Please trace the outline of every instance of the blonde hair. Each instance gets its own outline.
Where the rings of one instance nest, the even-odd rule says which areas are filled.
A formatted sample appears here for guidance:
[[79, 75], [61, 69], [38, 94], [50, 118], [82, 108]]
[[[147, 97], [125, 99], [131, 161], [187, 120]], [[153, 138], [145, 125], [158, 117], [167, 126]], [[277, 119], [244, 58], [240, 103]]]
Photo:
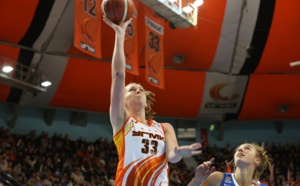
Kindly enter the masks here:
[[267, 154], [267, 152], [264, 147], [257, 144], [252, 143], [251, 145], [256, 149], [256, 157], [257, 157], [261, 160], [260, 162], [256, 167], [254, 171], [253, 178], [255, 179], [259, 179], [260, 177], [267, 168], [268, 168], [270, 171], [272, 167], [271, 160]]

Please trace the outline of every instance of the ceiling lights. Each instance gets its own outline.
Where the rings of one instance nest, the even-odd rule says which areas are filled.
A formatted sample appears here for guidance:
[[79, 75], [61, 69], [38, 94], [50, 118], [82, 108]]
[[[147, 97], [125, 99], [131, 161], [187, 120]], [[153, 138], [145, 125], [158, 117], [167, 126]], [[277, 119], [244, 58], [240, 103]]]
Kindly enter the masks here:
[[300, 61], [295, 61], [297, 62], [291, 62], [290, 65], [292, 67], [296, 66], [300, 66]]
[[6, 73], [10, 73], [13, 69], [13, 67], [9, 66], [3, 66], [2, 71], [2, 72]]
[[45, 81], [41, 83], [41, 86], [46, 87], [50, 86], [52, 83], [49, 81]]
[[45, 74], [42, 72], [40, 70], [25, 66], [10, 59], [0, 56], [0, 82], [20, 89], [32, 92], [46, 92], [46, 88], [51, 85], [51, 82], [45, 78]]
[[193, 4], [194, 4], [194, 6], [198, 7], [202, 5], [204, 2], [203, 0], [195, 0]]
[[188, 14], [192, 12], [193, 12], [194, 9], [197, 8], [203, 4], [205, 2], [202, 0], [196, 0], [192, 3], [188, 3], [188, 5], [182, 8], [182, 11], [187, 14]]

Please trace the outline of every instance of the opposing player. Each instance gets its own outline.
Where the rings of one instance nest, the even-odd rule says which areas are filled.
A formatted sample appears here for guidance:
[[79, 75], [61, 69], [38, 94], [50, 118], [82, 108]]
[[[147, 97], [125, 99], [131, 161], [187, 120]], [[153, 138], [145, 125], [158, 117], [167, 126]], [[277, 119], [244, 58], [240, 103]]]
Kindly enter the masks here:
[[239, 146], [236, 150], [234, 156], [234, 173], [225, 173], [217, 171], [212, 173], [211, 166], [214, 160], [207, 161], [198, 166], [195, 173], [195, 177], [192, 180], [187, 186], [200, 186], [198, 185], [205, 186], [257, 186], [261, 184], [257, 181], [266, 168], [272, 168], [269, 158], [264, 148], [258, 145], [251, 143], [246, 143]]

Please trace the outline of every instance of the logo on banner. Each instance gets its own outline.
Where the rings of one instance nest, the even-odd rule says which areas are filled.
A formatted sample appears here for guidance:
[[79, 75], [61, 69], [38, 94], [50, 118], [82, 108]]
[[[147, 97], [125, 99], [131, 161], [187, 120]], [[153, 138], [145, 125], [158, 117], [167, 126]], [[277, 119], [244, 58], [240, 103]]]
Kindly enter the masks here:
[[210, 97], [215, 101], [209, 102], [208, 101], [205, 105], [205, 108], [225, 108], [227, 109], [232, 108], [236, 108], [238, 103], [238, 101], [234, 101], [232, 100], [236, 100], [240, 97], [238, 93], [230, 93], [229, 95], [225, 93], [227, 91], [222, 92], [222, 90], [223, 90], [231, 84], [229, 83], [223, 83], [225, 82], [214, 85], [210, 88], [209, 93]]
[[95, 25], [93, 22], [94, 20], [89, 19], [91, 18], [85, 18], [82, 22], [81, 28], [83, 39], [89, 42], [85, 42], [82, 40], [80, 41], [80, 45], [81, 49], [82, 49], [94, 54], [96, 50], [95, 47], [94, 47], [87, 43], [91, 43], [95, 42], [95, 39], [93, 35], [95, 35], [92, 30], [96, 30]]
[[93, 27], [91, 23], [90, 18], [85, 18], [82, 22], [81, 30], [82, 28], [83, 37], [91, 42], [93, 42], [94, 41], [93, 34], [91, 30], [94, 29], [91, 27]]
[[248, 76], [230, 76], [222, 74], [216, 73], [206, 73], [207, 78], [206, 79], [204, 92], [203, 96], [203, 100], [201, 104], [201, 108], [198, 114], [211, 113], [238, 113], [244, 94], [246, 86], [247, 86]]
[[235, 93], [229, 96], [223, 95], [221, 95], [221, 90], [225, 87], [229, 85], [229, 83], [221, 83], [214, 85], [209, 91], [209, 93], [212, 99], [217, 100], [223, 100], [221, 101], [229, 100], [233, 100], [239, 98], [239, 94]]
[[[86, 18], [82, 21], [81, 28], [82, 34], [84, 39], [90, 42], [90, 43], [94, 42], [95, 39], [93, 37], [94, 33], [93, 35], [92, 31], [90, 31], [96, 29], [92, 27], [94, 27], [94, 24], [92, 24], [90, 18]], [[81, 49], [85, 50], [94, 54], [96, 49], [92, 46], [90, 45], [86, 42], [80, 41], [80, 45]]]

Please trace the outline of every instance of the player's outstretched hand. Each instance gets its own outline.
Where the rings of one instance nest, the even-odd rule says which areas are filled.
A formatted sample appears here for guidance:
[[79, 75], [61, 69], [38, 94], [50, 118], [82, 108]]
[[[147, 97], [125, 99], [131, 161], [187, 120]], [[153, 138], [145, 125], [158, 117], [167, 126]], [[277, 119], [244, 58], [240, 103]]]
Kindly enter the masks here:
[[202, 147], [201, 143], [194, 143], [194, 144], [182, 146], [180, 146], [175, 149], [175, 153], [177, 153], [181, 156], [184, 157], [188, 157], [201, 154], [202, 152], [202, 150], [198, 150]]
[[203, 162], [203, 163], [198, 166], [195, 172], [195, 181], [202, 182], [215, 170], [215, 167], [212, 167], [213, 161], [214, 163], [214, 158], [213, 158], [208, 161]]
[[128, 20], [124, 22], [122, 22], [118, 24], [113, 23], [110, 19], [105, 16], [103, 16], [103, 21], [108, 25], [113, 28], [116, 32], [121, 32], [125, 33], [125, 31], [127, 27], [130, 23], [132, 20], [132, 18], [131, 18]]

